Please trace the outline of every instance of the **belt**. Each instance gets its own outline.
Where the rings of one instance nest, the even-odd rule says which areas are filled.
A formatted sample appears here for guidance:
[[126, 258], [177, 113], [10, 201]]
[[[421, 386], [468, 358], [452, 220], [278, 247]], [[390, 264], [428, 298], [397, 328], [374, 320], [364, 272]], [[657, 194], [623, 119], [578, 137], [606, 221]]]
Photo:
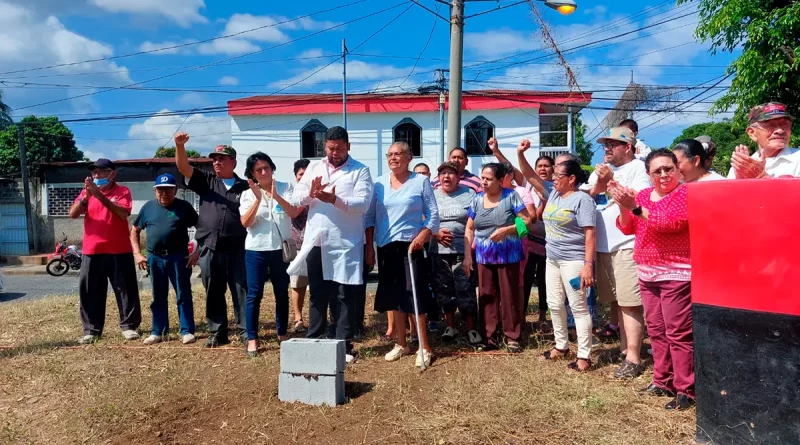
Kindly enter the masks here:
[[178, 251], [171, 251], [164, 249], [166, 250], [156, 250], [150, 251], [151, 254], [164, 257], [167, 256], [174, 254], [184, 254], [184, 255], [188, 254], [188, 252]]

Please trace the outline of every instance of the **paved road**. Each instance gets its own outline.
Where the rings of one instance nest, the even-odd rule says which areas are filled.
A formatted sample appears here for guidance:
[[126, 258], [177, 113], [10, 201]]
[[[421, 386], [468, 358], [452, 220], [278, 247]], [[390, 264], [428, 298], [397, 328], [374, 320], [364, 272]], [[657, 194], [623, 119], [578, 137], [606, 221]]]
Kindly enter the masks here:
[[[35, 299], [50, 296], [75, 296], [77, 299], [78, 289], [78, 276], [76, 272], [71, 272], [66, 275], [61, 277], [52, 277], [48, 275], [8, 275], [3, 277], [4, 288], [0, 295], [0, 304], [10, 301], [18, 301], [22, 299]], [[150, 288], [149, 278], [143, 278], [141, 288], [146, 289]], [[371, 281], [368, 285], [368, 291], [375, 292], [377, 283]], [[192, 277], [193, 284], [200, 284], [200, 280]]]

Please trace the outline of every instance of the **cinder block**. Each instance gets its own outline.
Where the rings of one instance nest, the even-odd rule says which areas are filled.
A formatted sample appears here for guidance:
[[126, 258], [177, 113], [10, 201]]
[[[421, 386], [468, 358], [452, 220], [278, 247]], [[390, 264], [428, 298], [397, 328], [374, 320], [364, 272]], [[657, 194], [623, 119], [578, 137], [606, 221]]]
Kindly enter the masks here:
[[300, 374], [335, 375], [345, 371], [345, 342], [341, 340], [295, 338], [281, 343], [280, 348], [280, 362], [281, 372]]
[[279, 383], [278, 396], [280, 401], [285, 402], [299, 402], [311, 405], [324, 405], [335, 406], [339, 404], [343, 404], [345, 400], [345, 382], [343, 373], [339, 373], [335, 375], [309, 375], [285, 373], [282, 372], [279, 376]]

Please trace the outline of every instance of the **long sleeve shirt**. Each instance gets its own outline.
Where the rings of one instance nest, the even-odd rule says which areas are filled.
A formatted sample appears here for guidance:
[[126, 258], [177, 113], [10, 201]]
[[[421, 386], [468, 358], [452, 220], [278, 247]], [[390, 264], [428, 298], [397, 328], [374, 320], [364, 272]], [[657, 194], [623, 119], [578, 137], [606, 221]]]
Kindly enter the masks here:
[[616, 225], [626, 235], [636, 234], [633, 256], [638, 266], [639, 278], [645, 281], [689, 281], [691, 277], [690, 256], [690, 243], [688, 217], [687, 186], [681, 185], [666, 196], [655, 203], [649, 198], [653, 188], [644, 189], [636, 196], [636, 205], [648, 209], [648, 218], [631, 217], [626, 225], [622, 225], [619, 218]]
[[431, 184], [427, 177], [412, 172], [408, 179], [396, 190], [391, 187], [390, 175], [385, 175], [376, 179], [373, 199], [365, 219], [365, 227], [375, 226], [375, 240], [378, 246], [382, 247], [394, 241], [411, 242], [423, 228], [427, 228], [433, 233], [438, 232], [440, 223], [438, 208]]
[[[364, 216], [368, 209], [372, 198], [373, 184], [368, 168], [349, 156], [344, 164], [337, 168], [329, 164], [327, 158], [310, 164], [300, 182], [295, 187], [289, 203], [308, 207], [308, 217], [302, 246], [296, 258], [289, 266], [287, 272], [291, 275], [306, 275], [305, 263], [309, 252], [315, 247], [321, 247], [323, 275], [324, 279], [347, 285], [362, 284], [363, 261], [365, 236], [364, 231]], [[326, 191], [330, 191], [335, 187], [336, 200], [333, 205], [308, 196], [312, 181], [321, 176], [323, 184], [327, 184]]]

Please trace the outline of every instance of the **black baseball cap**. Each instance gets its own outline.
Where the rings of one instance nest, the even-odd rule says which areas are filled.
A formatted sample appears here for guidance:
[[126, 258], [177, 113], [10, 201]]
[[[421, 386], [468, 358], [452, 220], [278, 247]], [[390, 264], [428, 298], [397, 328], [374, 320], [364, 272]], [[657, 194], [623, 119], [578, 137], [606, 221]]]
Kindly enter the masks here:
[[116, 170], [116, 167], [114, 163], [108, 159], [104, 158], [99, 158], [98, 160], [92, 163], [88, 167], [89, 171], [95, 169], [95, 168], [104, 169]]

